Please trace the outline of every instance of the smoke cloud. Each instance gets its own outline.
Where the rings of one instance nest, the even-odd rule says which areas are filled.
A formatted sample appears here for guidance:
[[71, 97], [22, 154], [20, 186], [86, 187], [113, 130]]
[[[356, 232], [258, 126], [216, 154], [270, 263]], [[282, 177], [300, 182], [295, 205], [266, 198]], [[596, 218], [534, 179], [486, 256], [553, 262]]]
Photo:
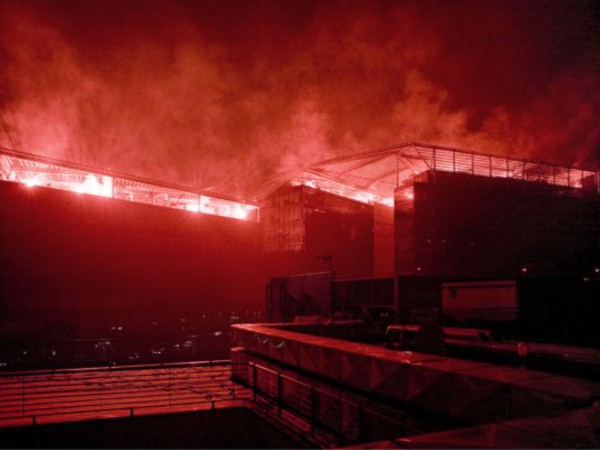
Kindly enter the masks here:
[[600, 159], [600, 25], [597, 2], [447, 1], [249, 1], [199, 2], [180, 0], [82, 2], [75, 0], [5, 0], [0, 7], [0, 146], [152, 178], [230, 193], [251, 194], [266, 178], [289, 173], [324, 158], [385, 145], [415, 141], [543, 160], [563, 164], [597, 165]]

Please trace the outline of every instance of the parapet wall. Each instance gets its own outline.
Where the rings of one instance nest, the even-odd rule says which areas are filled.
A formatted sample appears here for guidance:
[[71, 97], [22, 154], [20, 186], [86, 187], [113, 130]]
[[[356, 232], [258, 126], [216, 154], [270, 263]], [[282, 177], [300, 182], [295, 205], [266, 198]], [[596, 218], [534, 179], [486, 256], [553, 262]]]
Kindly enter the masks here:
[[600, 395], [600, 387], [597, 383], [518, 368], [498, 366], [486, 363], [462, 360], [413, 352], [399, 351], [337, 339], [307, 334], [259, 324], [233, 325], [233, 344], [245, 349], [244, 353], [251, 359], [253, 355], [312, 374], [369, 394], [397, 401], [468, 423], [478, 424], [568, 411], [572, 409], [591, 405]]

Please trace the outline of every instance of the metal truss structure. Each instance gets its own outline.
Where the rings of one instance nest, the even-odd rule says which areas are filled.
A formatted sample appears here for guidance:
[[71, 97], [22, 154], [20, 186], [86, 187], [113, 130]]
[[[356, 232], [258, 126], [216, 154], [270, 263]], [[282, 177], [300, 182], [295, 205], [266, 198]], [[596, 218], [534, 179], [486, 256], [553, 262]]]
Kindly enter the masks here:
[[37, 186], [111, 198], [220, 216], [237, 219], [258, 221], [258, 205], [231, 196], [218, 194], [212, 192], [184, 187], [65, 162], [26, 153], [0, 148], [0, 180], [20, 183], [32, 188]]
[[[286, 184], [306, 186], [365, 203], [393, 206], [395, 188], [409, 186], [419, 175], [428, 171], [441, 171], [487, 177], [523, 180], [529, 182], [600, 192], [600, 172], [546, 164], [534, 161], [497, 156], [440, 146], [416, 143], [407, 143], [344, 156], [323, 161], [301, 170], [290, 180], [285, 180]], [[31, 154], [0, 148], [0, 180], [19, 182], [29, 186], [41, 186], [83, 193], [240, 219], [258, 220], [258, 203], [223, 194], [164, 183], [137, 177], [60, 161]]]
[[294, 178], [293, 183], [305, 185], [366, 203], [376, 203], [392, 206], [395, 188], [407, 186], [419, 175], [428, 171], [441, 171], [487, 177], [516, 179], [570, 188], [599, 191], [599, 172], [546, 164], [538, 162], [479, 153], [447, 147], [416, 143], [406, 143], [327, 160], [314, 165], [302, 171]]

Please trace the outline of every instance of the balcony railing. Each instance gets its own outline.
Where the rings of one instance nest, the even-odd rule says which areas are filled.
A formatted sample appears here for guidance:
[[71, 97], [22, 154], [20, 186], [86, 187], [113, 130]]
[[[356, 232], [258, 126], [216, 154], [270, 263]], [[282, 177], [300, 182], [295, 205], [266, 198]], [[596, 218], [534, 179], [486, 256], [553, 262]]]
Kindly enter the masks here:
[[235, 363], [233, 369], [233, 378], [251, 389], [253, 402], [267, 415], [277, 419], [296, 429], [298, 433], [307, 435], [322, 446], [343, 445], [395, 438], [424, 433], [412, 417], [406, 415], [404, 421], [395, 414], [386, 414], [383, 410], [378, 411], [376, 406], [367, 405], [346, 397], [338, 390], [328, 390], [292, 377], [272, 368], [250, 361], [246, 363]]

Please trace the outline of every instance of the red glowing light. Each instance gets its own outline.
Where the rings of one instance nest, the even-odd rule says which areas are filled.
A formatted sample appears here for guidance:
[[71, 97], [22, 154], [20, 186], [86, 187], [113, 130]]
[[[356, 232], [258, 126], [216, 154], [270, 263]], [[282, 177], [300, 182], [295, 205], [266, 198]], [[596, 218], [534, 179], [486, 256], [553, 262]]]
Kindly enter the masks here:
[[327, 179], [322, 179], [317, 175], [305, 173], [290, 182], [292, 186], [304, 185], [304, 186], [326, 192], [366, 204], [372, 204], [376, 203], [391, 207], [395, 204], [393, 197], [384, 197], [368, 191], [359, 189], [353, 186]]
[[90, 173], [86, 177], [81, 187], [81, 192], [93, 195], [108, 197], [112, 197], [112, 188], [113, 182], [112, 177], [96, 175]]
[[233, 209], [232, 213], [232, 217], [239, 219], [245, 220], [246, 219], [248, 215], [248, 210], [244, 207], [246, 206], [237, 204]]
[[82, 167], [65, 166], [61, 161], [40, 161], [26, 154], [11, 151], [4, 154], [0, 150], [0, 179], [21, 183], [27, 188], [40, 187], [69, 191], [73, 193], [93, 195], [178, 209], [198, 213], [209, 214], [241, 220], [258, 221], [258, 214], [252, 214], [259, 206], [236, 201], [236, 199], [218, 195], [201, 194], [197, 192], [184, 190], [177, 187], [170, 187], [152, 184], [145, 180], [126, 178], [94, 172]]
[[38, 176], [35, 176], [35, 177], [27, 179], [22, 181], [28, 188], [32, 188], [33, 187], [38, 186], [41, 184]]
[[256, 206], [242, 204], [233, 202], [229, 202], [225, 204], [217, 204], [208, 197], [204, 196], [201, 196], [200, 202], [194, 201], [187, 203], [183, 206], [183, 209], [195, 213], [200, 213], [223, 216], [241, 220], [247, 220], [249, 216], [250, 211], [257, 208]]
[[200, 206], [196, 203], [190, 203], [185, 205], [185, 209], [188, 211], [192, 212], [197, 213], [200, 211]]
[[517, 352], [520, 358], [526, 358], [528, 354], [529, 351], [527, 343], [523, 342], [519, 342], [517, 346]]

